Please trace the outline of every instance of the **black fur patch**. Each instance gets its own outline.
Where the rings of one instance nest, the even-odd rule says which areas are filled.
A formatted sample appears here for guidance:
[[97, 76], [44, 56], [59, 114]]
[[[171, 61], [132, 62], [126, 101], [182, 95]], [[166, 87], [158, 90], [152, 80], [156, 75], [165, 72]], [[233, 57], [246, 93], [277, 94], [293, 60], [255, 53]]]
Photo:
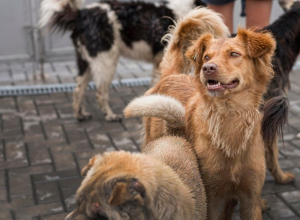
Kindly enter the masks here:
[[109, 23], [109, 19], [107, 15], [107, 11], [97, 7], [93, 8], [80, 10], [78, 18], [79, 22], [78, 26], [74, 30], [72, 34], [72, 39], [75, 40], [79, 39], [81, 44], [85, 45], [91, 57], [96, 57], [99, 52], [106, 51], [110, 50], [113, 44], [114, 40], [114, 36], [113, 31], [112, 24]]
[[168, 29], [169, 25], [173, 25], [173, 21], [170, 18], [174, 19], [174, 15], [171, 10], [164, 5], [157, 7], [154, 4], [142, 2], [125, 2], [109, 1], [105, 1], [105, 3], [109, 4], [117, 16], [119, 21], [123, 27], [121, 31], [121, 37], [122, 39], [128, 47], [132, 47], [133, 42], [141, 41], [141, 40], [145, 41], [152, 47], [152, 51], [154, 55], [163, 50], [163, 46], [161, 43], [161, 39]]
[[73, 45], [78, 47], [77, 42], [79, 40], [81, 44], [85, 46], [90, 56], [93, 57], [97, 56], [98, 53], [102, 51], [106, 51], [110, 50], [112, 46], [114, 41], [114, 37], [112, 25], [110, 23], [107, 15], [107, 11], [97, 7], [75, 11], [73, 11], [68, 7], [66, 7], [65, 11], [56, 14], [51, 25], [63, 31], [69, 30], [73, 31], [71, 36], [72, 40], [77, 44]]
[[277, 41], [277, 45], [273, 62], [273, 68], [275, 72], [275, 77], [273, 78], [269, 88], [271, 90], [278, 88], [285, 90], [290, 88], [289, 74], [296, 60], [300, 50], [300, 8], [298, 4], [294, 4], [292, 9], [283, 15], [273, 23], [267, 27], [263, 29], [271, 32]]
[[194, 0], [194, 5], [198, 7], [199, 6], [205, 6], [206, 8], [206, 3], [202, 2], [202, 0]]
[[75, 48], [76, 57], [77, 61], [78, 73], [79, 76], [83, 76], [86, 71], [87, 70], [89, 66], [88, 62], [83, 59], [81, 54], [77, 51], [78, 46], [75, 40], [73, 38], [73, 44]]
[[286, 95], [283, 91], [279, 89], [274, 89], [276, 90], [273, 90], [268, 93], [268, 97], [266, 97], [267, 100], [263, 108], [263, 112], [264, 112], [262, 121], [262, 125], [261, 130], [263, 138], [266, 144], [266, 146], [272, 146], [276, 137], [278, 132], [282, 139], [283, 141], [283, 126], [287, 123], [289, 107], [289, 103], [288, 99]]

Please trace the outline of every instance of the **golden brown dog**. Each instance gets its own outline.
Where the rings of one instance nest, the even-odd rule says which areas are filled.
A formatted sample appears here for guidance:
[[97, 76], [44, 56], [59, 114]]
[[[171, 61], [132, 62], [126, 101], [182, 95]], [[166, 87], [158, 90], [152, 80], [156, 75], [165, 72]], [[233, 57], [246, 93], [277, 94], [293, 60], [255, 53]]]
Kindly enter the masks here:
[[93, 157], [88, 165], [81, 171], [85, 178], [82, 183], [76, 194], [76, 200], [78, 207], [66, 217], [66, 220], [85, 220], [96, 219], [101, 215], [103, 219], [116, 220], [181, 220], [185, 219], [190, 220], [202, 220], [206, 219], [206, 199], [204, 189], [200, 175], [196, 156], [194, 150], [191, 146], [185, 139], [177, 137], [166, 136], [150, 143], [143, 149], [144, 154], [138, 153], [131, 153], [122, 151], [106, 153], [99, 155]]
[[[264, 94], [273, 75], [271, 60], [276, 44], [272, 36], [268, 33], [258, 33], [240, 28], [235, 38], [217, 40], [210, 34], [204, 34], [187, 50], [186, 54], [193, 63], [195, 71], [195, 76], [175, 75], [171, 72], [179, 73], [176, 69], [181, 63], [177, 64], [174, 60], [178, 60], [182, 48], [171, 39], [165, 56], [169, 57], [162, 62], [163, 78], [155, 87], [149, 90], [146, 94], [162, 94], [136, 99], [125, 110], [125, 116], [153, 116], [145, 119], [145, 144], [163, 135], [167, 129], [164, 122], [161, 118], [166, 119], [168, 128], [173, 124], [173, 130], [185, 128], [185, 136], [195, 148], [200, 164], [200, 168], [208, 199], [208, 219], [218, 219], [220, 204], [231, 204], [224, 209], [221, 217], [230, 219], [234, 207], [233, 200], [240, 200], [242, 219], [262, 219], [260, 194], [265, 180], [265, 154], [264, 141], [261, 134], [262, 114], [260, 110]], [[178, 102], [161, 95], [167, 95], [179, 100], [183, 106], [178, 108]], [[178, 124], [172, 122], [177, 117]], [[153, 101], [145, 101], [146, 98]]]

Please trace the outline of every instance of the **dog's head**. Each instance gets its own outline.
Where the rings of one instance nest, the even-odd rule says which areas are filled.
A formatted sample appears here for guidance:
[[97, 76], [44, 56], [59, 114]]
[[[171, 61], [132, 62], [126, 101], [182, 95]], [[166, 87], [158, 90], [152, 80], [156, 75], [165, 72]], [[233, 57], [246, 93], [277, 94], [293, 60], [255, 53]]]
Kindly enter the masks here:
[[85, 177], [76, 193], [75, 200], [76, 198], [77, 208], [66, 217], [65, 220], [112, 220], [147, 219], [144, 212], [145, 201], [146, 193], [145, 186], [139, 178], [145, 179], [145, 176], [139, 176], [139, 169], [141, 161], [131, 154], [126, 152], [118, 151], [95, 156], [92, 158], [87, 166], [83, 168], [82, 173]]
[[258, 33], [251, 30], [247, 30], [239, 28], [236, 38], [220, 39], [216, 39], [210, 34], [205, 34], [199, 39], [188, 49], [186, 54], [193, 62], [195, 66], [195, 76], [200, 78], [202, 90], [206, 90], [210, 96], [222, 97], [228, 94], [239, 93], [248, 89], [253, 88], [264, 94], [267, 85], [274, 74], [271, 63], [271, 59], [275, 49], [276, 43], [270, 33]]

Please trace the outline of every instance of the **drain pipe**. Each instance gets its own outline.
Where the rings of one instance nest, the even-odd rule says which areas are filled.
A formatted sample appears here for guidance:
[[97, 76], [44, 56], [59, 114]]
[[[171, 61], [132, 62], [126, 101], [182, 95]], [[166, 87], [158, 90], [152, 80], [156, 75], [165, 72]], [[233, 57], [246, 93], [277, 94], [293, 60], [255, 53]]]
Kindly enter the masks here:
[[32, 57], [33, 61], [32, 63], [33, 75], [33, 79], [36, 80], [37, 80], [36, 69], [37, 71], [36, 63], [37, 59], [36, 50], [36, 45], [35, 28], [36, 24], [35, 7], [35, 0], [30, 0], [31, 17], [31, 21], [30, 36], [32, 44]]

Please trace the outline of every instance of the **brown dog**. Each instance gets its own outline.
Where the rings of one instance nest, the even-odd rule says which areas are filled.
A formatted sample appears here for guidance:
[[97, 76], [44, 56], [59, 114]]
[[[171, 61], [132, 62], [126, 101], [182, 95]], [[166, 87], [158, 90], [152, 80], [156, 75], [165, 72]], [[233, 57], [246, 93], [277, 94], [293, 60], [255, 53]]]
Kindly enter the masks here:
[[129, 219], [134, 220], [202, 220], [206, 219], [206, 202], [205, 193], [199, 171], [196, 155], [190, 144], [184, 138], [166, 136], [148, 144], [144, 149], [144, 154], [136, 153], [131, 153], [122, 151], [106, 153], [99, 155], [93, 157], [88, 165], [82, 170], [82, 174], [85, 178], [82, 183], [76, 194], [76, 200], [78, 207], [66, 217], [66, 220], [85, 220], [96, 219], [100, 215], [103, 219], [116, 220], [125, 220]]
[[[143, 98], [138, 99], [131, 103], [125, 111], [126, 116], [137, 116], [137, 115], [162, 117], [171, 123], [170, 116], [178, 118], [178, 125], [173, 125], [174, 129], [181, 128], [185, 122], [185, 135], [195, 149], [199, 160], [201, 173], [206, 189], [208, 201], [208, 219], [218, 219], [219, 204], [230, 202], [234, 199], [241, 201], [241, 213], [242, 219], [262, 219], [260, 195], [265, 178], [265, 153], [264, 142], [261, 134], [262, 114], [260, 110], [264, 94], [273, 75], [271, 60], [276, 44], [272, 36], [268, 33], [256, 33], [250, 30], [246, 30], [239, 28], [236, 38], [216, 40], [211, 34], [204, 34], [189, 48], [186, 54], [194, 64], [195, 76], [175, 75], [167, 71], [163, 72], [164, 78], [147, 94], [162, 94], [176, 98], [183, 104], [182, 108], [177, 108], [178, 102], [176, 104], [163, 96], [151, 96], [154, 101], [142, 106], [140, 102]], [[165, 130], [165, 124], [161, 119], [153, 118], [145, 118], [146, 143], [164, 134]], [[169, 47], [174, 49], [166, 53], [168, 60], [177, 59], [181, 49], [175, 46], [171, 39]], [[227, 208], [221, 217], [230, 219], [232, 209]], [[175, 69], [176, 67], [163, 63], [162, 65]], [[159, 107], [156, 103], [160, 103], [164, 107]], [[186, 111], [181, 111], [183, 106]]]

